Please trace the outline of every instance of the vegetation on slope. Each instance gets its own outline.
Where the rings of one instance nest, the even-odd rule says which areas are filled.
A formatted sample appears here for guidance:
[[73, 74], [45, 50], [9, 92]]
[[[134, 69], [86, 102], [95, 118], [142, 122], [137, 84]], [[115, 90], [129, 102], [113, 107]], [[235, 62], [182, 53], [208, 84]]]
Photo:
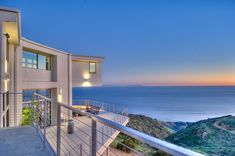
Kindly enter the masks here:
[[[129, 116], [130, 120], [128, 126], [132, 128], [158, 138], [163, 139], [183, 147], [191, 149], [198, 152], [203, 153], [207, 155], [218, 156], [235, 156], [235, 116], [226, 116], [204, 120], [199, 121], [194, 123], [174, 122], [164, 122], [141, 115], [134, 115], [132, 114]], [[117, 148], [127, 152], [131, 152], [121, 144], [123, 144], [127, 145], [138, 151], [147, 155], [167, 155], [167, 154], [151, 147], [138, 141], [123, 134], [120, 134], [112, 145]], [[117, 142], [122, 142], [120, 144]]]
[[158, 121], [160, 120], [154, 119], [143, 115], [139, 115], [131, 114], [129, 116], [129, 122], [127, 126], [132, 128], [134, 129], [150, 135], [158, 138], [163, 139], [167, 137], [172, 134], [172, 130], [171, 130], [165, 126], [164, 122]]
[[148, 145], [141, 142], [124, 134], [120, 133], [118, 136], [115, 140], [111, 145], [111, 147], [113, 147], [126, 152], [129, 153], [134, 153], [138, 155], [138, 151], [139, 152], [145, 155], [152, 156], [170, 156], [164, 152], [160, 151], [160, 150], [153, 148]]
[[192, 122], [163, 122], [163, 124], [167, 127], [174, 133], [184, 129], [188, 127], [191, 123]]
[[167, 140], [177, 145], [192, 149], [192, 150], [204, 153], [210, 155], [230, 156], [234, 156], [235, 154], [235, 132], [234, 134], [235, 126], [235, 117], [233, 116], [222, 116], [224, 117], [215, 118], [199, 121], [190, 125], [186, 128], [174, 134], [173, 134], [166, 139]]
[[[166, 127], [163, 122], [160, 121], [143, 115], [139, 115], [131, 114], [129, 116], [129, 122], [127, 126], [142, 132], [158, 138], [163, 139], [167, 137], [172, 134], [172, 130]], [[115, 141], [113, 142], [111, 146], [124, 151], [128, 152], [132, 152], [131, 150], [124, 146], [125, 145], [127, 145], [129, 147], [133, 148], [133, 149], [142, 153], [145, 155], [158, 156], [167, 156], [169, 155], [157, 149], [151, 147], [135, 139], [125, 135], [126, 134], [119, 134]]]

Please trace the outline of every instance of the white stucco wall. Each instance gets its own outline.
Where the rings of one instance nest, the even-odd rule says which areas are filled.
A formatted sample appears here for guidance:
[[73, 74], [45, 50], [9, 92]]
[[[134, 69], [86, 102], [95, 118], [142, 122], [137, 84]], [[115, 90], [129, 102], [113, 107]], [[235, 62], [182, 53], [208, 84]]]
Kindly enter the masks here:
[[[0, 8], [0, 31], [1, 35], [0, 40], [0, 87], [1, 94], [2, 93], [7, 91], [11, 93], [15, 93], [21, 90], [20, 86], [18, 83], [17, 79], [19, 78], [20, 74], [19, 72], [18, 75], [15, 71], [17, 64], [17, 60], [15, 60], [15, 58], [17, 59], [19, 47], [20, 47], [19, 43], [14, 43], [14, 44], [9, 42], [8, 47], [9, 59], [8, 66], [7, 64], [8, 70], [6, 74], [5, 72], [5, 68], [6, 44], [5, 40], [6, 36], [2, 34], [8, 33], [10, 36], [9, 40], [10, 42], [14, 35], [16, 38], [20, 38], [16, 34], [12, 34], [12, 32], [18, 32], [18, 35], [20, 35], [20, 24], [19, 20], [20, 17], [18, 11], [14, 10], [9, 10], [5, 8]], [[22, 96], [20, 95], [15, 95], [11, 94], [9, 100], [9, 122], [10, 126], [12, 126], [19, 125], [21, 120], [22, 114], [22, 106], [18, 105], [16, 101], [21, 100]], [[10, 32], [6, 32], [4, 25], [3, 27], [4, 22], [8, 22], [12, 23], [15, 27], [15, 29], [13, 30], [14, 27], [8, 28]], [[2, 115], [4, 115], [2, 111], [0, 111], [0, 128], [2, 125]], [[7, 88], [4, 87], [4, 82], [7, 78], [8, 84]]]
[[73, 87], [80, 87], [97, 86], [101, 86], [102, 84], [102, 62], [96, 62], [96, 72], [95, 74], [89, 73], [89, 61], [72, 61], [72, 81]]
[[43, 53], [48, 54], [52, 56], [52, 67], [51, 71], [38, 69], [34, 69], [26, 68], [22, 67], [23, 79], [23, 85], [22, 89], [24, 90], [31, 89], [48, 89], [57, 88], [57, 89], [61, 88], [62, 90], [62, 102], [66, 103], [67, 104], [71, 104], [71, 101], [70, 96], [72, 88], [71, 87], [71, 82], [72, 78], [71, 75], [71, 71], [69, 70], [70, 66], [71, 58], [70, 54], [61, 52], [43, 45], [30, 41], [26, 39], [22, 39], [22, 48], [23, 46], [22, 52], [24, 48], [25, 49], [36, 51]]
[[22, 68], [23, 77], [23, 81], [26, 82], [30, 81], [41, 82], [48, 82], [52, 81], [52, 72], [49, 70], [32, 69], [30, 68]]

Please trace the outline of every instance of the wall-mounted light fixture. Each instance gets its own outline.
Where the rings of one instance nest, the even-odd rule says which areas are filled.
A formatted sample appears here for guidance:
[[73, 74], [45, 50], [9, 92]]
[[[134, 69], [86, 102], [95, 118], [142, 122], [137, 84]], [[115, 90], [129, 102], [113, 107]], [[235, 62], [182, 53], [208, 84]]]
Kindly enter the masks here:
[[5, 79], [4, 82], [4, 91], [7, 92], [8, 90], [8, 86], [9, 82], [8, 84], [9, 80], [10, 79]]
[[62, 95], [62, 88], [59, 88], [59, 94]]
[[6, 59], [5, 61], [5, 72], [7, 75], [8, 71], [8, 63]]
[[58, 102], [62, 102], [62, 89], [60, 87], [58, 90], [58, 94], [57, 98]]
[[89, 73], [85, 73], [83, 76], [83, 77], [85, 80], [89, 80], [90, 76], [90, 74]]

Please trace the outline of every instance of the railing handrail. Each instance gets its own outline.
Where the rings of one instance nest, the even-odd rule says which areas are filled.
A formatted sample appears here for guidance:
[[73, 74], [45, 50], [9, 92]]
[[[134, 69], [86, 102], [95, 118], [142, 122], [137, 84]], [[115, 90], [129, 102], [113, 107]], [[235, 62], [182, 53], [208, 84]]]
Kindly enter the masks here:
[[[30, 104], [34, 102], [32, 101], [23, 101], [22, 103], [23, 105], [26, 104]], [[39, 100], [40, 102], [45, 100]]]
[[21, 92], [0, 92], [0, 94], [24, 94]]
[[51, 102], [52, 100], [49, 98], [44, 96], [37, 93], [34, 93], [32, 94], [41, 98]]
[[106, 102], [102, 102], [98, 100], [86, 98], [78, 98], [75, 100], [73, 100], [74, 103], [74, 101], [76, 102], [77, 101], [82, 103], [77, 105], [87, 105], [87, 102], [86, 104], [82, 104], [83, 101], [86, 101], [84, 102], [89, 101], [91, 106], [93, 104], [95, 103], [96, 105], [97, 103], [101, 105], [101, 107], [105, 110], [104, 106], [108, 106], [110, 109], [110, 105], [112, 107], [111, 110], [107, 109], [106, 111], [113, 112], [118, 114], [122, 114], [126, 112], [128, 115], [128, 107], [124, 107], [123, 109], [120, 109], [120, 106], [117, 110], [116, 106], [114, 111], [114, 104], [113, 104]]
[[126, 107], [126, 109], [125, 107], [121, 113], [122, 114], [127, 113], [128, 115], [128, 107]]
[[73, 111], [76, 113], [89, 117], [96, 121], [115, 129], [121, 132], [138, 140], [151, 146], [166, 152], [166, 153], [171, 154], [177, 156], [204, 156], [204, 155], [190, 150], [176, 145], [159, 139], [143, 133], [128, 127], [124, 126], [120, 124], [101, 117], [99, 116], [97, 116], [87, 112], [84, 112], [80, 111], [80, 110], [68, 105], [66, 105], [60, 102], [54, 102], [58, 104], [58, 105]]

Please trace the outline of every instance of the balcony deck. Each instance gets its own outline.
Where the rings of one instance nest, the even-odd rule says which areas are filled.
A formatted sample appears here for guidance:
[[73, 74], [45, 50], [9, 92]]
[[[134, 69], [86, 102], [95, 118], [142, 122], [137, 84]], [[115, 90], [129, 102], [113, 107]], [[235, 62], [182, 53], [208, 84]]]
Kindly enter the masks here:
[[6, 128], [0, 129], [0, 155], [11, 156], [49, 156], [49, 153], [45, 147], [44, 149], [43, 143], [38, 134], [33, 127], [29, 126], [24, 126], [26, 127], [20, 127]]
[[[80, 155], [81, 152], [83, 156], [84, 155], [91, 155], [91, 133], [92, 119], [88, 117], [84, 116], [80, 116], [76, 117], [73, 117], [74, 125], [75, 129], [73, 134], [68, 134], [67, 131], [67, 124], [66, 122], [61, 124], [61, 155]], [[115, 131], [115, 130], [101, 124], [102, 123], [97, 123], [97, 153], [101, 156], [106, 149], [112, 142], [115, 137], [119, 134], [119, 131]], [[101, 110], [100, 114], [98, 116], [111, 120], [118, 122], [123, 125], [126, 125], [128, 122], [128, 118], [129, 117], [118, 114]], [[47, 137], [48, 141], [55, 152], [56, 150], [56, 126], [51, 127], [47, 128]], [[116, 120], [114, 119], [118, 119], [122, 118], [122, 120]]]

